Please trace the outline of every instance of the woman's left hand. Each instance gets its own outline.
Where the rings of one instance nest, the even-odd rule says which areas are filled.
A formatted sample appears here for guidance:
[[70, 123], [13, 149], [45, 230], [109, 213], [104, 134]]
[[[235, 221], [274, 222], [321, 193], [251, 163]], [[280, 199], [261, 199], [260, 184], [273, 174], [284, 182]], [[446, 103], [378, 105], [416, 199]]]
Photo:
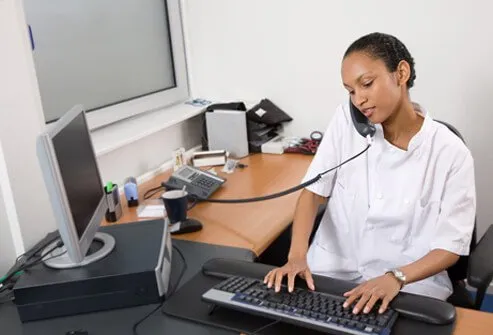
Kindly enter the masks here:
[[347, 299], [344, 304], [344, 308], [351, 306], [356, 301], [358, 301], [353, 309], [353, 313], [356, 314], [363, 310], [363, 313], [369, 313], [377, 302], [381, 300], [382, 302], [378, 313], [384, 313], [390, 303], [395, 297], [401, 289], [401, 286], [398, 280], [390, 274], [386, 274], [379, 277], [374, 278], [366, 282], [361, 284], [350, 291], [343, 294]]

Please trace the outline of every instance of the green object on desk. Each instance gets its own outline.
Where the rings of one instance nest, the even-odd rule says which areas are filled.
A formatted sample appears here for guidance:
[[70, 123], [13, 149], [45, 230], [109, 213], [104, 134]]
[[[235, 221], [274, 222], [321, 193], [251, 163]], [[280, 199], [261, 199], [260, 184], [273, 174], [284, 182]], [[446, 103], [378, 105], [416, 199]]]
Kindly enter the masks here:
[[106, 190], [107, 192], [111, 192], [113, 188], [113, 184], [110, 180], [109, 182], [107, 182], [106, 186]]

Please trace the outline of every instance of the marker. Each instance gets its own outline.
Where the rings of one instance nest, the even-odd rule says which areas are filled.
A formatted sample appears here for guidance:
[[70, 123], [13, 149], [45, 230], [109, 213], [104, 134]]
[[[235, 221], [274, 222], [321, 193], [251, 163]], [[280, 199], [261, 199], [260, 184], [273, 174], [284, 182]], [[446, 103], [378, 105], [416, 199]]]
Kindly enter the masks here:
[[107, 192], [111, 192], [113, 188], [113, 184], [110, 180], [106, 185], [106, 190]]

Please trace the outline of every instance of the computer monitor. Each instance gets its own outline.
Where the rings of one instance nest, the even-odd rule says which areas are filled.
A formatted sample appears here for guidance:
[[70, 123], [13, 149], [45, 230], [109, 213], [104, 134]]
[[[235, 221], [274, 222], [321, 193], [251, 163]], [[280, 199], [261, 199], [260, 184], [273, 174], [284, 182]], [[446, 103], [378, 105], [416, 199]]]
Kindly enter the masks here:
[[[111, 235], [97, 232], [108, 207], [102, 181], [93, 147], [84, 109], [80, 106], [75, 106], [53, 124], [49, 125], [48, 130], [39, 136], [37, 144], [37, 154], [54, 213], [60, 235], [64, 245], [63, 247], [53, 251], [52, 256], [45, 256], [45, 264], [54, 268], [69, 268], [83, 266], [98, 260], [110, 253], [114, 247], [115, 241]], [[93, 240], [98, 240], [103, 243], [102, 247], [94, 253], [86, 255]], [[44, 250], [52, 250], [54, 245], [50, 245]]]

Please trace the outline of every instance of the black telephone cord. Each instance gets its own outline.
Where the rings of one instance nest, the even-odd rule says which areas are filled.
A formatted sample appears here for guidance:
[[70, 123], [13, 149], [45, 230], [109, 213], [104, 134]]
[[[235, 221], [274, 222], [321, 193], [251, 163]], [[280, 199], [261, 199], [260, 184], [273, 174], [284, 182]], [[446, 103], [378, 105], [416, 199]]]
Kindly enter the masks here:
[[358, 157], [367, 151], [370, 147], [372, 143], [369, 143], [366, 148], [357, 154], [348, 159], [344, 161], [338, 165], [323, 172], [319, 174], [313, 178], [301, 184], [286, 190], [276, 193], [264, 196], [258, 197], [239, 199], [208, 199], [200, 198], [193, 195], [189, 195], [200, 201], [215, 203], [223, 203], [227, 204], [238, 203], [246, 203], [262, 201], [268, 200], [284, 196], [292, 193], [304, 188], [317, 182], [326, 174], [342, 166]]

